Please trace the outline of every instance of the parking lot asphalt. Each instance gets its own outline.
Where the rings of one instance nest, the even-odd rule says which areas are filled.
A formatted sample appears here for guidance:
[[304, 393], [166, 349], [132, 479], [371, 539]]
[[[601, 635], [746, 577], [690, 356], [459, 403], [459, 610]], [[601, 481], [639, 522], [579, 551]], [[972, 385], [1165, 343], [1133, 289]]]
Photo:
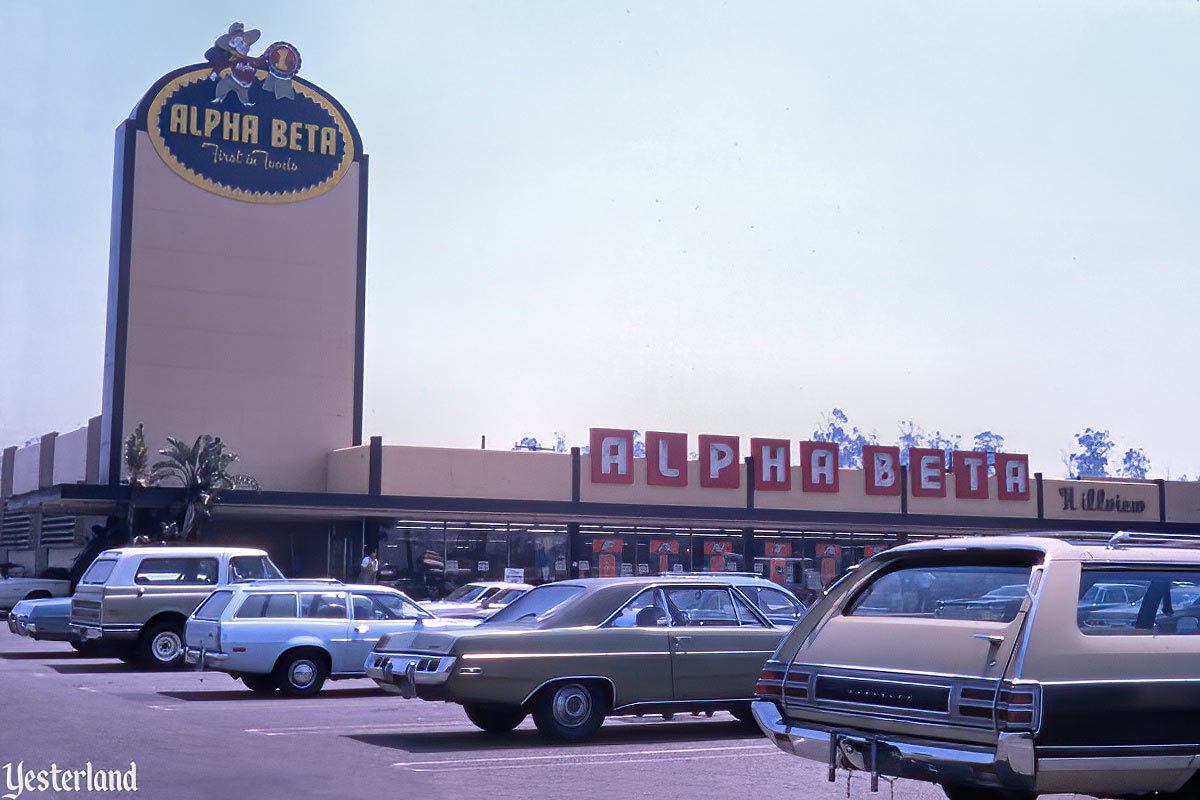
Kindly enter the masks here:
[[[65, 644], [36, 642], [6, 633], [0, 634], [0, 780], [4, 779], [4, 764], [24, 762], [24, 770], [65, 769], [127, 770], [136, 763], [137, 797], [153, 800], [280, 798], [410, 797], [431, 800], [471, 798], [659, 798], [687, 800], [781, 797], [822, 800], [846, 797], [927, 800], [944, 797], [937, 787], [910, 781], [882, 782], [879, 794], [871, 795], [865, 775], [840, 773], [836, 784], [828, 783], [824, 766], [786, 755], [721, 711], [711, 718], [680, 715], [673, 719], [621, 717], [609, 719], [595, 738], [579, 745], [553, 745], [542, 739], [528, 719], [509, 736], [496, 739], [475, 729], [456, 705], [402, 699], [382, 693], [368, 679], [329, 683], [319, 696], [308, 699], [259, 697], [222, 672], [147, 672], [113, 659], [82, 659]], [[20, 798], [114, 796], [114, 794], [24, 792]]]

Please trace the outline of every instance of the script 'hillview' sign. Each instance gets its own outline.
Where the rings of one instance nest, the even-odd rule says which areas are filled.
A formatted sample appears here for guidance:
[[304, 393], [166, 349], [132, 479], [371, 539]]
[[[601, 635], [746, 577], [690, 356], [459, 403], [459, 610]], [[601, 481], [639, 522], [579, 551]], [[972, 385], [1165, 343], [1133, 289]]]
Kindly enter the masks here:
[[296, 79], [301, 63], [299, 51], [287, 42], [275, 42], [256, 57], [248, 53], [261, 34], [236, 23], [204, 54], [208, 63], [182, 72], [163, 85], [151, 102], [147, 117], [147, 131], [157, 153], [176, 174], [198, 187], [225, 197], [254, 203], [287, 203], [318, 196], [338, 183], [354, 159], [354, 138], [338, 106], [315, 88]]

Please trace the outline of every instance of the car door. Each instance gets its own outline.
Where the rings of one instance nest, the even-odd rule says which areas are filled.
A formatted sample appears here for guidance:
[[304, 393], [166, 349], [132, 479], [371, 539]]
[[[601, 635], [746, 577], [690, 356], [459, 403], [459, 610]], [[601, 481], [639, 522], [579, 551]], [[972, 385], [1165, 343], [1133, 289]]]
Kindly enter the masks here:
[[673, 699], [671, 660], [669, 640], [670, 622], [660, 590], [649, 587], [635, 595], [602, 627], [588, 633], [587, 650], [594, 655], [590, 663], [582, 666], [581, 671], [602, 676], [612, 681], [618, 705], [669, 701]]
[[670, 630], [671, 663], [675, 701], [753, 699], [756, 681], [765, 661], [776, 649], [787, 630], [772, 626], [741, 597], [724, 586], [674, 586], [663, 589], [673, 625]]
[[365, 660], [380, 638], [387, 633], [412, 630], [418, 619], [433, 619], [432, 615], [398, 595], [386, 592], [355, 591], [351, 593], [350, 607], [352, 616], [346, 648], [348, 671], [363, 672]]
[[352, 656], [349, 645], [350, 620], [348, 616], [349, 594], [344, 591], [326, 591], [322, 592], [304, 592], [300, 594], [300, 615], [304, 631], [324, 642], [329, 650], [333, 673], [362, 670], [362, 660], [351, 669]]

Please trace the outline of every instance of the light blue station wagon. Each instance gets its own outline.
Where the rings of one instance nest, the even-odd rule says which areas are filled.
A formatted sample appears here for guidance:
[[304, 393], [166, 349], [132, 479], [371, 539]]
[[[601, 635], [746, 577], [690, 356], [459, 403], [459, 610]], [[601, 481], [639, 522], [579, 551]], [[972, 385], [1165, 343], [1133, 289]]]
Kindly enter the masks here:
[[396, 590], [378, 585], [348, 585], [330, 581], [264, 580], [215, 590], [193, 612], [186, 625], [186, 662], [229, 673], [257, 693], [271, 693], [277, 689], [291, 697], [311, 696], [319, 692], [326, 679], [364, 677], [364, 661], [382, 635], [401, 632], [473, 627], [479, 620], [440, 619]]

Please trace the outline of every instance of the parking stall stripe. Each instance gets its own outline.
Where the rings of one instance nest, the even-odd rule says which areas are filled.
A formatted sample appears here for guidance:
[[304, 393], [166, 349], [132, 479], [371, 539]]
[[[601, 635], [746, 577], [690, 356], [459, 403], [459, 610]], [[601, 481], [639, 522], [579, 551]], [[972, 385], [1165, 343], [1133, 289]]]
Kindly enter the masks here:
[[657, 756], [692, 753], [758, 750], [772, 751], [776, 748], [768, 744], [683, 748], [662, 748], [650, 750], [626, 751], [608, 751], [602, 752], [523, 756], [497, 757], [401, 762], [392, 763], [393, 767], [417, 767], [435, 765], [458, 765], [475, 764], [481, 769], [491, 765], [522, 761], [526, 762], [554, 760], [565, 761], [587, 758], [608, 758], [634, 756]]
[[[556, 766], [601, 766], [623, 764], [644, 764], [661, 765], [665, 759], [672, 762], [698, 760], [708, 761], [717, 759], [767, 757], [775, 757], [774, 752], [738, 753], [724, 753], [664, 758], [675, 751], [666, 751], [657, 755], [647, 755], [634, 758], [613, 758], [581, 762], [571, 759], [562, 759], [552, 764]], [[442, 767], [438, 766], [420, 767], [405, 767], [413, 772], [431, 773], [506, 769], [545, 768], [549, 764], [543, 763], [498, 764]]]

